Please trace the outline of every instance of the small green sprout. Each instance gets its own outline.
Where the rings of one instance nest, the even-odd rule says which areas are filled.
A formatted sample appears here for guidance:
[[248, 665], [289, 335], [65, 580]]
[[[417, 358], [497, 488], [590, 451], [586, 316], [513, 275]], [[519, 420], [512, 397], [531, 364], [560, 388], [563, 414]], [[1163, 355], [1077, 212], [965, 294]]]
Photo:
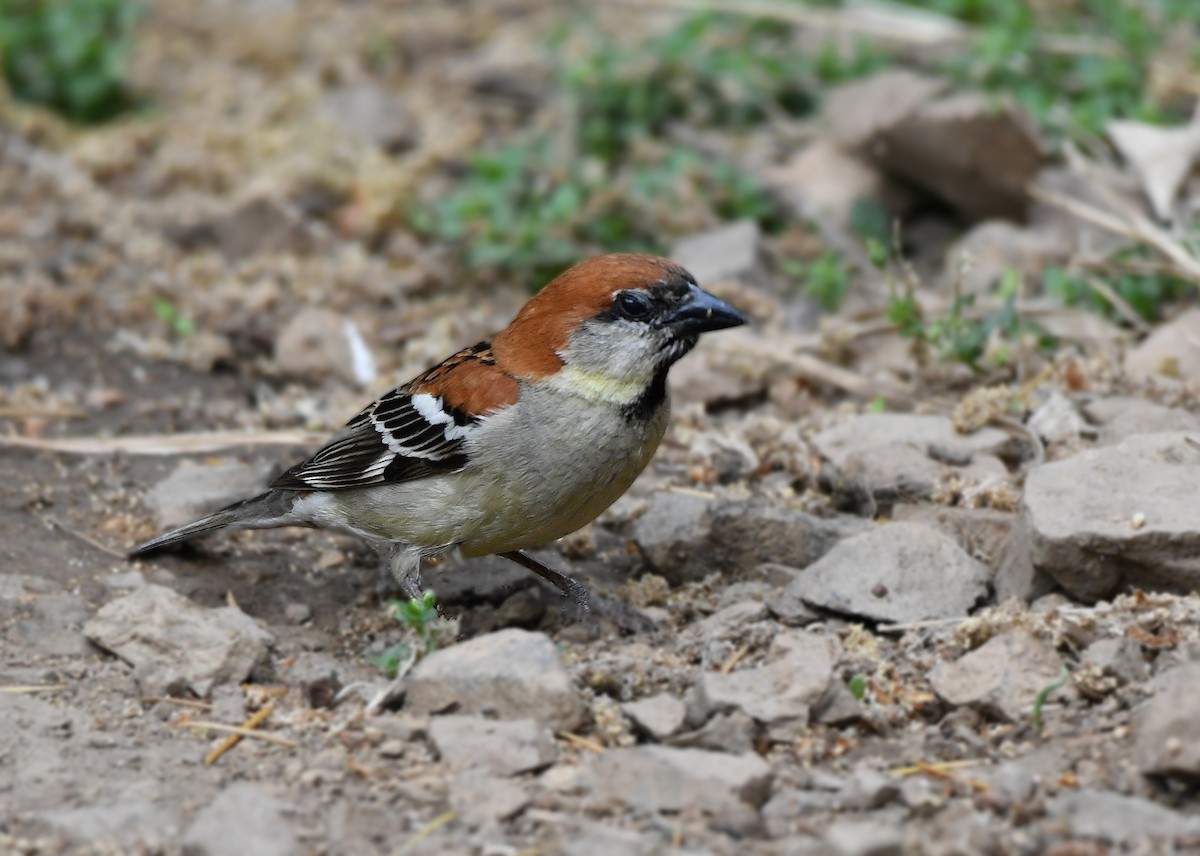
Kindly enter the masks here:
[[1065, 685], [1069, 679], [1070, 673], [1064, 664], [1059, 676], [1042, 688], [1036, 697], [1033, 707], [1031, 723], [1034, 730], [1040, 732], [1043, 726], [1042, 713], [1043, 706], [1051, 694]]
[[848, 680], [847, 687], [852, 696], [858, 701], [862, 701], [865, 697], [867, 686], [867, 677], [861, 673], [856, 673]]

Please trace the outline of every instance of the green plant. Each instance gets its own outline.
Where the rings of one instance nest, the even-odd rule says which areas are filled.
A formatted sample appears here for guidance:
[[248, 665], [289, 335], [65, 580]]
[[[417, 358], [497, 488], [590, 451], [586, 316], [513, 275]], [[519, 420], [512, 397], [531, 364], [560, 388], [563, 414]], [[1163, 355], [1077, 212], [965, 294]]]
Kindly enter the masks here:
[[1070, 673], [1064, 664], [1058, 677], [1047, 684], [1041, 689], [1035, 699], [1032, 710], [1031, 723], [1034, 730], [1040, 732], [1043, 726], [1042, 711], [1045, 704], [1051, 694], [1065, 685], [1069, 679]]
[[6, 81], [16, 98], [48, 106], [75, 121], [96, 122], [107, 120], [129, 108], [132, 102], [126, 79], [128, 58], [131, 52], [135, 26], [142, 7], [131, 0], [0, 0], [0, 56]]
[[[1151, 322], [1160, 319], [1165, 306], [1193, 292], [1194, 287], [1187, 281], [1159, 271], [1124, 270], [1105, 278], [1106, 283], [1112, 291], [1143, 318]], [[1119, 319], [1120, 313], [1107, 297], [1089, 284], [1086, 278], [1069, 273], [1060, 268], [1050, 267], [1043, 274], [1044, 291], [1069, 306], [1082, 306], [1110, 318]], [[1114, 257], [1115, 264], [1135, 264], [1144, 259], [1145, 253], [1139, 250], [1126, 250]]]
[[[1049, 5], [1022, 0], [902, 0], [908, 4], [954, 16], [976, 28], [971, 46], [944, 67], [959, 83], [1014, 97], [1047, 129], [1061, 133], [1080, 127], [1093, 134], [1101, 132], [1106, 122], [1116, 117], [1157, 121], [1185, 117], [1182, 106], [1161, 103], [1152, 87], [1151, 63], [1164, 49], [1174, 30], [1200, 20], [1200, 7], [1191, 0], [1165, 0], [1156, 4], [1114, 0], [1067, 0]], [[1068, 34], [1076, 43], [1066, 47], [1047, 38], [1050, 33]]]
[[856, 673], [848, 680], [847, 687], [852, 696], [858, 701], [862, 701], [865, 696], [867, 688], [867, 677], [861, 673]]
[[826, 252], [810, 264], [805, 272], [803, 290], [806, 295], [813, 299], [826, 311], [833, 312], [840, 308], [848, 292], [850, 279], [849, 269], [840, 255], [834, 252]]
[[[434, 591], [428, 590], [423, 593], [421, 598], [413, 598], [406, 601], [396, 599], [389, 601], [387, 609], [389, 615], [406, 628], [416, 634], [422, 653], [429, 654], [437, 649], [437, 641], [434, 630], [439, 617]], [[385, 649], [381, 654], [369, 657], [369, 662], [384, 669], [389, 678], [395, 678], [404, 664], [415, 660], [417, 653], [408, 643], [402, 642]]]
[[196, 326], [194, 320], [184, 314], [176, 304], [167, 298], [156, 298], [153, 304], [155, 315], [163, 322], [169, 326], [174, 334], [181, 337], [186, 337], [192, 335], [196, 332]]
[[949, 309], [943, 317], [927, 321], [910, 287], [901, 294], [893, 284], [888, 307], [888, 316], [901, 334], [931, 348], [941, 360], [959, 362], [977, 372], [985, 371], [983, 361], [986, 355], [992, 365], [998, 366], [1009, 362], [1011, 345], [1031, 337], [1038, 348], [1049, 349], [1055, 345], [1054, 339], [1039, 326], [1020, 317], [1016, 307], [1017, 277], [1006, 276], [1001, 285], [1002, 306], [976, 318], [970, 311], [975, 302], [976, 295], [956, 293]]

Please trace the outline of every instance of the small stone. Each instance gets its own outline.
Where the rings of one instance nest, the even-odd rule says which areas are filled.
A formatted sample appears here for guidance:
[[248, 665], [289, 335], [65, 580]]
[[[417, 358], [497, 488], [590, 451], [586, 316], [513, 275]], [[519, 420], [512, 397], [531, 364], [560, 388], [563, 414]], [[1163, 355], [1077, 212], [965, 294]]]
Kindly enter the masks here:
[[682, 239], [671, 250], [670, 257], [693, 274], [699, 282], [707, 284], [721, 281], [742, 279], [750, 281], [760, 278], [762, 271], [760, 253], [761, 232], [755, 220], [739, 220], [727, 225]]
[[837, 727], [843, 727], [861, 721], [864, 715], [863, 706], [843, 682], [836, 680], [832, 680], [826, 692], [813, 708], [811, 719], [822, 724]]
[[1150, 667], [1143, 654], [1141, 646], [1129, 637], [1101, 639], [1089, 645], [1082, 655], [1082, 661], [1119, 680], [1122, 684], [1139, 683], [1148, 679], [1150, 675]]
[[1097, 432], [1085, 421], [1074, 403], [1060, 392], [1054, 391], [1030, 416], [1027, 423], [1030, 430], [1034, 431], [1048, 444], [1072, 442], [1083, 436], [1095, 436]]
[[1200, 706], [1200, 663], [1186, 663], [1163, 673], [1155, 682], [1158, 686], [1155, 695], [1141, 706], [1135, 714], [1133, 760], [1143, 774], [1175, 778], [1190, 782], [1200, 781], [1200, 719], [1195, 715]]
[[826, 829], [824, 838], [833, 848], [837, 856], [902, 856], [904, 849], [903, 824], [883, 816], [870, 816], [862, 818], [838, 819]]
[[824, 815], [837, 809], [838, 803], [836, 795], [826, 791], [791, 788], [775, 793], [762, 809], [762, 816], [769, 835], [776, 838], [795, 833], [805, 828], [813, 815]]
[[818, 139], [793, 156], [783, 165], [769, 171], [765, 178], [798, 214], [808, 219], [826, 218], [846, 228], [850, 226], [857, 207], [866, 202], [885, 204], [900, 195], [887, 185], [882, 175], [871, 165], [830, 140]]
[[708, 639], [729, 637], [745, 629], [750, 624], [768, 618], [768, 610], [764, 603], [753, 601], [743, 601], [722, 608], [693, 626], [692, 631], [702, 637]]
[[200, 463], [187, 460], [181, 462], [168, 477], [159, 482], [146, 494], [145, 505], [153, 510], [156, 526], [163, 531], [189, 523], [210, 512], [262, 491], [271, 476], [274, 465], [264, 461], [248, 463], [234, 459], [218, 459], [212, 463]]
[[331, 125], [350, 136], [374, 145], [390, 153], [397, 153], [411, 147], [416, 141], [416, 124], [404, 100], [375, 82], [366, 81], [337, 88], [325, 94], [320, 103], [320, 114]]
[[661, 491], [651, 497], [649, 506], [634, 524], [633, 540], [642, 556], [653, 570], [674, 585], [701, 579], [714, 570], [703, 548], [708, 535], [708, 516], [715, 504], [714, 500], [692, 494], [672, 491]]
[[636, 701], [622, 704], [622, 709], [638, 729], [655, 741], [661, 742], [680, 732], [685, 724], [687, 710], [684, 702], [666, 692]]
[[680, 811], [693, 808], [712, 811], [728, 807], [732, 801], [741, 801], [757, 807], [766, 802], [772, 777], [769, 766], [756, 754], [732, 755], [728, 753], [647, 745], [624, 749], [610, 750], [592, 759], [591, 766], [596, 778], [594, 797], [601, 803], [618, 803], [639, 811]]
[[546, 612], [546, 603], [542, 598], [539, 590], [535, 588], [527, 588], [515, 592], [505, 599], [496, 610], [496, 619], [498, 626], [532, 628], [537, 626]]
[[898, 780], [881, 772], [868, 768], [858, 768], [849, 776], [839, 796], [840, 805], [846, 810], [865, 811], [880, 808], [899, 797], [900, 789]]
[[1133, 380], [1145, 380], [1155, 378], [1167, 378], [1194, 383], [1200, 380], [1200, 324], [1200, 309], [1190, 309], [1167, 323], [1157, 325], [1146, 339], [1128, 353], [1125, 359], [1125, 371]]
[[285, 619], [289, 622], [295, 624], [301, 624], [306, 622], [311, 619], [312, 615], [311, 609], [307, 604], [295, 602], [290, 602], [286, 604], [284, 611]]
[[999, 285], [1003, 277], [1013, 271], [1025, 277], [1040, 276], [1047, 267], [1065, 264], [1071, 248], [1057, 236], [1035, 227], [1024, 227], [1002, 220], [987, 220], [972, 227], [947, 255], [944, 278], [948, 282], [957, 283], [964, 294], [987, 294]]
[[435, 717], [430, 724], [429, 735], [440, 756], [453, 769], [480, 767], [495, 775], [507, 777], [547, 767], [557, 759], [557, 749], [550, 731], [531, 719], [503, 721], [485, 719], [481, 717], [448, 715]]
[[239, 203], [207, 220], [169, 228], [168, 235], [186, 251], [204, 247], [214, 247], [229, 259], [237, 261], [267, 252], [305, 254], [315, 251], [322, 242], [318, 233], [302, 216], [296, 208], [287, 202], [265, 197], [255, 197]]
[[703, 672], [696, 685], [696, 703], [702, 719], [716, 713], [739, 710], [768, 727], [773, 738], [783, 740], [795, 738], [808, 723], [811, 707], [824, 695], [832, 677], [833, 662], [828, 642], [822, 637], [797, 631], [784, 631], [775, 636], [765, 664], [728, 673]]
[[480, 769], [472, 769], [458, 775], [449, 782], [448, 795], [450, 806], [460, 820], [471, 828], [485, 828], [513, 818], [522, 812], [530, 803], [529, 794], [520, 782], [495, 776]]
[[[1200, 571], [1194, 557], [1200, 553], [1200, 535], [1190, 505], [1192, 498], [1190, 488], [1200, 472], [1200, 451], [1191, 445], [1187, 433], [1136, 434], [1116, 445], [1089, 450], [1033, 469], [1027, 478], [1022, 505], [1022, 524], [1028, 527], [1029, 561], [1034, 569], [1049, 575], [1072, 596], [1090, 603], [1127, 588], [1189, 592], [1200, 588]], [[1138, 513], [1146, 517], [1142, 528], [1132, 528], [1128, 522]]]
[[275, 364], [285, 376], [307, 381], [332, 376], [365, 387], [373, 381], [377, 372], [375, 361], [356, 323], [351, 319], [329, 309], [310, 307], [301, 310], [284, 328], [277, 339], [274, 352]]
[[829, 518], [814, 516], [791, 508], [769, 505], [760, 501], [739, 501], [720, 504], [712, 510], [710, 527], [703, 553], [710, 561], [709, 567], [739, 573], [765, 563], [779, 564], [795, 569], [804, 569], [823, 556], [842, 540], [867, 530], [872, 524], [847, 514]]
[[306, 852], [293, 832], [294, 824], [285, 817], [286, 808], [283, 803], [269, 794], [259, 785], [244, 782], [230, 785], [209, 805], [198, 812], [181, 839], [185, 856], [232, 856], [236, 854], [253, 853], [257, 856], [293, 856]]
[[435, 713], [453, 708], [459, 713], [490, 714], [502, 719], [534, 718], [557, 729], [572, 730], [586, 720], [586, 708], [562, 663], [554, 642], [544, 634], [510, 628], [474, 638], [440, 650], [421, 660], [409, 675], [405, 708], [412, 715]]
[[1156, 853], [1152, 843], [1164, 844], [1200, 835], [1200, 818], [1179, 813], [1141, 797], [1096, 790], [1066, 790], [1048, 802], [1046, 810], [1049, 817], [1066, 819], [1069, 834], [1080, 838], [1097, 839]]
[[751, 717], [740, 710], [734, 710], [728, 713], [717, 713], [695, 730], [682, 733], [668, 739], [668, 744], [678, 748], [696, 748], [736, 754], [754, 753], [759, 733], [759, 728]]
[[841, 542], [804, 572], [790, 587], [791, 592], [815, 607], [870, 620], [897, 623], [963, 616], [986, 596], [991, 573], [986, 567], [969, 556], [950, 537], [916, 523], [890, 523]]
[[979, 648], [952, 662], [940, 662], [929, 674], [930, 682], [935, 692], [947, 703], [954, 706], [968, 705], [1006, 721], [1017, 722], [1027, 720], [1031, 714], [1033, 702], [1044, 687], [1061, 677], [1062, 661], [1051, 645], [1026, 631], [1020, 630], [994, 637]]
[[162, 695], [181, 684], [203, 698], [219, 683], [242, 683], [267, 656], [267, 646], [273, 638], [238, 608], [229, 606], [218, 609], [204, 609], [169, 589], [155, 585], [148, 585], [107, 604], [84, 626], [84, 633], [93, 642], [134, 666], [134, 676], [146, 695]]
[[1131, 435], [1174, 432], [1194, 432], [1200, 429], [1200, 420], [1186, 410], [1168, 407], [1140, 398], [1129, 396], [1111, 396], [1088, 401], [1083, 407], [1083, 413], [1091, 421], [1099, 424], [1099, 445], [1115, 445]]

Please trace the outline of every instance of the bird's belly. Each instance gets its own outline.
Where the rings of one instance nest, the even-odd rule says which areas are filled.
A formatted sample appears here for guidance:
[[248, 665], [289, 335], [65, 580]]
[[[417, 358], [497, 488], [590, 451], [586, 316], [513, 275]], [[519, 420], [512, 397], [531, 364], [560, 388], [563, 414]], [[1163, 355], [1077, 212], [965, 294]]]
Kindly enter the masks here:
[[[611, 414], [574, 410], [558, 424], [505, 425], [503, 421], [518, 418], [511, 410], [495, 413], [485, 431], [481, 432], [467, 466], [459, 472], [355, 490], [314, 494], [303, 501], [303, 514], [315, 524], [353, 532], [369, 538], [413, 544], [433, 552], [455, 545], [468, 557], [525, 548], [553, 541], [591, 522], [625, 492], [652, 457], [665, 431], [669, 411], [664, 405], [662, 411], [634, 428], [614, 421]], [[500, 436], [513, 437], [515, 428], [522, 443], [489, 442]]]

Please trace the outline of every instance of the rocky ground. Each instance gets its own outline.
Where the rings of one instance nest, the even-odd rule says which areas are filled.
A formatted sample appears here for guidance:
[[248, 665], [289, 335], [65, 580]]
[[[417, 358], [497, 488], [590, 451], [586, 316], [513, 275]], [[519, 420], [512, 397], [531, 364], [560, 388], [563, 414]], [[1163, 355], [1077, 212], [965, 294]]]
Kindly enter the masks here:
[[[1052, 351], [992, 328], [972, 367], [940, 361], [884, 309], [890, 289], [913, 278], [929, 318], [953, 305], [954, 286], [977, 290], [981, 312], [1003, 304], [989, 290], [1006, 270], [1034, 270], [1096, 251], [1096, 209], [1038, 201], [1025, 228], [1002, 222], [1035, 172], [1041, 185], [1143, 207], [1133, 166], [1108, 163], [1103, 180], [1023, 144], [1028, 129], [941, 87], [900, 70], [846, 85], [824, 123], [774, 126], [746, 147], [778, 199], [822, 216], [811, 234], [765, 235], [754, 222], [671, 222], [672, 255], [753, 318], [753, 329], [716, 334], [675, 370], [673, 428], [649, 470], [598, 522], [540, 555], [591, 585], [596, 609], [584, 617], [532, 575], [500, 559], [450, 560], [425, 570], [443, 617], [398, 622], [374, 555], [350, 537], [290, 530], [220, 536], [176, 555], [129, 563], [122, 552], [140, 539], [256, 490], [380, 392], [504, 324], [529, 293], [523, 283], [461, 270], [453, 247], [414, 235], [397, 220], [396, 198], [433, 193], [473, 147], [553, 101], [530, 43], [562, 23], [562, 13], [519, 2], [489, 7], [254, 4], [254, 8], [162, 2], [147, 23], [135, 70], [155, 110], [82, 133], [35, 109], [4, 103], [0, 162], [0, 851], [17, 853], [494, 854], [1079, 854], [1199, 852], [1200, 538], [1192, 497], [1200, 462], [1195, 376], [1200, 314], [1171, 307], [1162, 325], [1065, 306], [1028, 287], [1019, 309], [1059, 337]], [[840, 313], [787, 286], [781, 245], [848, 245], [849, 187], [890, 199], [939, 198], [904, 263], [861, 267]], [[971, 165], [890, 196], [949, 113], [1010, 154], [964, 193]], [[1141, 231], [1187, 276], [1196, 260], [1167, 234]], [[946, 207], [972, 226], [946, 261]], [[379, 38], [398, 44], [395, 62], [364, 59]]]

